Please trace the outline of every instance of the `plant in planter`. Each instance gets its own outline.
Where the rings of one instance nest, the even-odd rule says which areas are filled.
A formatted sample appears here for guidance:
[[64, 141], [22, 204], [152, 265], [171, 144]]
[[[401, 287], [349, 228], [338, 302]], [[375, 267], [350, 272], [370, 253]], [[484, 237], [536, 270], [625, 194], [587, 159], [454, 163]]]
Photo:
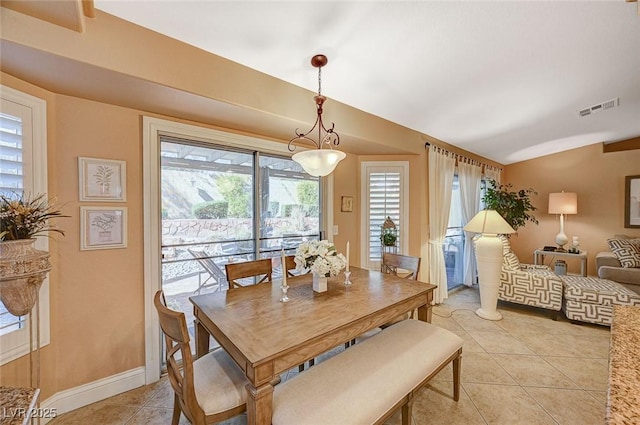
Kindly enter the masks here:
[[498, 183], [494, 180], [490, 180], [489, 184], [486, 189], [486, 193], [482, 199], [486, 206], [486, 209], [495, 210], [510, 224], [513, 229], [517, 231], [518, 228], [525, 226], [527, 221], [538, 224], [538, 220], [530, 213], [537, 209], [531, 202], [530, 195], [538, 193], [531, 188], [512, 191], [512, 184], [503, 185]]
[[397, 239], [397, 235], [390, 229], [385, 229], [384, 231], [383, 229], [383, 233], [381, 236], [381, 240], [384, 246], [395, 246], [395, 244]]
[[35, 303], [41, 284], [51, 267], [48, 252], [39, 250], [34, 247], [35, 236], [56, 232], [64, 235], [63, 231], [50, 224], [49, 220], [56, 218], [65, 217], [44, 195], [39, 195], [32, 198], [24, 195], [12, 197], [0, 194], [0, 299], [11, 314], [15, 316], [20, 316], [28, 314]]

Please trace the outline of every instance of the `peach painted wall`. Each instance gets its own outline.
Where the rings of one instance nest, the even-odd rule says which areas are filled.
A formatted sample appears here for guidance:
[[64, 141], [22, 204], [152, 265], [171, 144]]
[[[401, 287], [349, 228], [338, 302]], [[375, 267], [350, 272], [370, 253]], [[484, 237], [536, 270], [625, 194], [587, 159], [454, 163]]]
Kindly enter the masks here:
[[[50, 277], [51, 343], [42, 350], [41, 376], [44, 399], [58, 391], [71, 388], [144, 365], [143, 284], [142, 158], [140, 112], [90, 101], [47, 93], [45, 97], [48, 103], [48, 157], [49, 193], [64, 205], [63, 212], [71, 218], [60, 219], [59, 224], [66, 232], [66, 237], [55, 237], [50, 248], [55, 260]], [[127, 203], [78, 202], [78, 156], [105, 158], [127, 161]], [[85, 251], [79, 250], [80, 206], [128, 207], [128, 246], [124, 249]], [[3, 385], [27, 385], [29, 367], [26, 356], [1, 368]], [[3, 83], [28, 93], [42, 97], [42, 92], [3, 75]]]
[[[603, 153], [601, 144], [596, 144], [505, 166], [504, 181], [512, 183], [516, 189], [532, 187], [539, 193], [533, 197], [533, 203], [538, 209], [535, 214], [540, 223], [537, 225], [530, 223], [518, 232], [518, 236], [512, 239], [512, 247], [522, 262], [532, 262], [532, 253], [534, 249], [547, 245], [555, 245], [555, 236], [559, 230], [558, 218], [548, 214], [548, 194], [561, 191], [576, 192], [578, 197], [578, 215], [570, 215], [565, 222], [565, 232], [570, 239], [574, 236], [579, 236], [581, 249], [588, 251], [588, 275], [597, 275], [595, 267], [595, 255], [599, 252], [607, 249], [606, 239], [614, 234], [623, 233], [640, 237], [640, 229], [624, 229], [624, 197], [625, 175], [640, 175], [640, 150], [632, 150], [619, 152]], [[569, 272], [578, 272], [579, 263], [575, 261], [568, 263]]]

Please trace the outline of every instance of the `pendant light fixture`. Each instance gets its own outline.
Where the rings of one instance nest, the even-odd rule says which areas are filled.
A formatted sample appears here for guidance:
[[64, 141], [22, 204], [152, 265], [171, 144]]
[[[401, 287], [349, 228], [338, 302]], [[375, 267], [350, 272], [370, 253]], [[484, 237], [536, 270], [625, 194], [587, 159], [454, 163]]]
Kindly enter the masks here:
[[[318, 68], [318, 93], [314, 98], [317, 110], [317, 118], [312, 128], [308, 132], [303, 133], [298, 129], [295, 130], [296, 137], [290, 140], [288, 147], [289, 151], [295, 151], [297, 142], [311, 142], [315, 148], [293, 154], [292, 158], [295, 162], [299, 163], [308, 174], [318, 177], [325, 176], [333, 172], [338, 163], [347, 156], [345, 153], [337, 150], [334, 150], [331, 145], [339, 145], [340, 139], [339, 135], [334, 130], [334, 122], [328, 130], [324, 124], [322, 119], [323, 107], [326, 97], [321, 94], [321, 69], [329, 62], [325, 55], [317, 54], [311, 60], [311, 66]], [[318, 140], [316, 141], [309, 135], [317, 128]]]

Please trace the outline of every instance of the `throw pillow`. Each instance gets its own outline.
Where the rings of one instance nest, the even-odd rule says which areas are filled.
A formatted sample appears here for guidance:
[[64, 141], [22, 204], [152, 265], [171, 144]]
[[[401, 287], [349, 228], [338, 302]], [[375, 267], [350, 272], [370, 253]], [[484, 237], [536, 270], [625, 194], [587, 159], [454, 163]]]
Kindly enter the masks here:
[[611, 250], [616, 256], [624, 268], [640, 268], [640, 239], [608, 239], [607, 242]]

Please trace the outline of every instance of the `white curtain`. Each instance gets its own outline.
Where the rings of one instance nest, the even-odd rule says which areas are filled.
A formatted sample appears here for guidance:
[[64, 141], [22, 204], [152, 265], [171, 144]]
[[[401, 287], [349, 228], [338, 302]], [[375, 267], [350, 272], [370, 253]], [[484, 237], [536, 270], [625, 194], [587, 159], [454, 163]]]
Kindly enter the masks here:
[[[481, 182], [482, 170], [480, 165], [476, 163], [463, 162], [458, 160], [458, 177], [460, 186], [461, 206], [461, 213], [463, 226], [467, 223], [476, 215], [479, 209], [481, 194]], [[464, 285], [468, 286], [472, 286], [475, 280], [476, 272], [476, 263], [473, 246], [473, 240], [474, 234], [469, 232], [464, 232], [465, 241], [464, 248]]]
[[501, 170], [502, 169], [487, 165], [484, 168], [485, 178], [493, 180], [499, 183], [501, 182]]
[[455, 160], [451, 154], [431, 144], [428, 157], [429, 171], [429, 230], [430, 234], [429, 241], [429, 282], [437, 286], [434, 292], [434, 302], [439, 305], [448, 297], [447, 286], [447, 280], [443, 244], [448, 225], [455, 165]]

